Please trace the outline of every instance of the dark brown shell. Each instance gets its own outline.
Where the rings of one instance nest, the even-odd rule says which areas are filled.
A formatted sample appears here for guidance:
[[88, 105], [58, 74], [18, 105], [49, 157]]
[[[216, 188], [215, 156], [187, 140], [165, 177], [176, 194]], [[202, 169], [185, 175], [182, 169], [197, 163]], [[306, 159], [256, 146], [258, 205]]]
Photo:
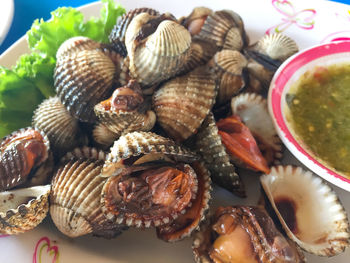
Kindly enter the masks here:
[[[194, 235], [193, 249], [195, 261], [199, 263], [218, 262], [211, 259], [218, 256], [223, 258], [230, 257], [230, 253], [236, 255], [241, 253], [241, 256], [250, 257], [258, 262], [269, 263], [299, 263], [306, 262], [304, 256], [292, 241], [286, 239], [276, 228], [272, 220], [264, 209], [259, 207], [235, 206], [231, 207], [219, 207], [209, 223], [201, 227], [201, 231]], [[228, 242], [234, 242], [230, 235], [235, 233], [236, 229], [241, 230], [245, 238], [241, 237], [240, 245], [244, 251], [227, 251], [224, 249], [233, 246]], [[214, 243], [220, 239], [220, 244]]]
[[34, 176], [39, 167], [46, 162], [50, 154], [49, 141], [46, 135], [42, 131], [29, 127], [27, 128], [18, 130], [3, 138], [0, 142], [0, 191], [10, 189], [27, 181], [33, 176]]

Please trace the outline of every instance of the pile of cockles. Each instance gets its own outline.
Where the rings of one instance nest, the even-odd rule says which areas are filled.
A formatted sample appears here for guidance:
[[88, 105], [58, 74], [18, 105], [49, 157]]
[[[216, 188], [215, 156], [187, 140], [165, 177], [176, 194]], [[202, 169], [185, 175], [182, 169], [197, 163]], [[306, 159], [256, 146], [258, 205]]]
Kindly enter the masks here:
[[[302, 250], [322, 256], [333, 256], [343, 251], [349, 244], [350, 233], [347, 216], [334, 191], [318, 177], [297, 167], [279, 165], [282, 155], [282, 144], [277, 135], [267, 109], [266, 94], [273, 75], [282, 62], [299, 50], [296, 43], [287, 36], [280, 34], [266, 35], [251, 45], [242, 20], [237, 13], [227, 10], [216, 11], [198, 6], [187, 16], [178, 19], [169, 13], [162, 14], [150, 8], [139, 8], [131, 10], [118, 20], [110, 36], [110, 44], [98, 43], [85, 37], [74, 37], [64, 42], [58, 50], [54, 79], [57, 96], [43, 101], [33, 114], [32, 126], [12, 133], [1, 140], [0, 185], [0, 233], [15, 234], [35, 228], [49, 213], [57, 229], [71, 238], [88, 234], [108, 238], [115, 237], [131, 228], [155, 228], [158, 238], [170, 242], [192, 237], [195, 262], [305, 262]], [[221, 207], [209, 213], [212, 182], [240, 197], [247, 196], [240, 175], [248, 168], [260, 176], [264, 202], [251, 206], [234, 205], [230, 207]]]

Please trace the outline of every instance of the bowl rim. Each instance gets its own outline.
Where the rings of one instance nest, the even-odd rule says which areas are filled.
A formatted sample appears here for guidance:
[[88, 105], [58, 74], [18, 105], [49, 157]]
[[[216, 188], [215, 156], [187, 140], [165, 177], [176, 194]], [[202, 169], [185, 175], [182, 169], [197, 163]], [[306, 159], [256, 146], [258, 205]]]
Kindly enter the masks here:
[[350, 191], [350, 178], [347, 178], [330, 169], [318, 161], [306, 151], [304, 147], [300, 144], [298, 142], [289, 129], [286, 123], [282, 107], [283, 92], [287, 83], [296, 71], [317, 59], [327, 56], [332, 60], [332, 56], [341, 53], [350, 53], [350, 40], [342, 40], [333, 42], [315, 45], [311, 47], [298, 52], [283, 62], [274, 75], [270, 84], [268, 95], [268, 109], [278, 134], [284, 144], [291, 153], [308, 168], [324, 179], [345, 190]]

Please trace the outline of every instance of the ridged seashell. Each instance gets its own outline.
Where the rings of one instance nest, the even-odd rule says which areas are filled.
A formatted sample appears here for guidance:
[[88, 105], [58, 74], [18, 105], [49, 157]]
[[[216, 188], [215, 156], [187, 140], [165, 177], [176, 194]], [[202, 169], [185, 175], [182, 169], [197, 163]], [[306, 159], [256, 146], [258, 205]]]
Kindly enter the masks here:
[[148, 36], [141, 34], [143, 26], [144, 26], [151, 20], [157, 18], [146, 13], [143, 13], [136, 16], [131, 22], [126, 32], [125, 39], [126, 46], [130, 60], [129, 68], [131, 76], [139, 82], [143, 86], [151, 86], [165, 80], [170, 78], [176, 74], [186, 62], [190, 54], [191, 37], [189, 32], [181, 25], [174, 21], [168, 20], [162, 21], [157, 27], [154, 33]]
[[213, 115], [210, 113], [202, 125], [198, 133], [195, 138], [195, 148], [198, 153], [200, 153], [204, 161], [211, 173], [212, 178], [213, 182], [241, 197], [245, 197], [245, 192], [243, 183], [240, 178], [236, 171], [235, 166], [230, 162], [230, 158], [226, 151], [225, 147], [222, 143]]
[[198, 36], [200, 38], [208, 40], [214, 42], [219, 49], [223, 49], [240, 50], [248, 44], [248, 39], [244, 29], [243, 21], [238, 14], [232, 11], [226, 10], [220, 10], [222, 11], [217, 11], [209, 15], [205, 21]]
[[223, 50], [216, 53], [212, 60], [208, 64], [211, 69], [215, 72], [218, 85], [218, 94], [216, 100], [216, 105], [221, 105], [231, 100], [231, 98], [245, 87], [246, 83], [246, 77], [244, 71], [247, 65], [247, 61], [245, 57], [239, 52], [234, 50]]
[[[96, 104], [110, 95], [112, 86], [119, 73], [119, 69], [115, 64], [115, 58], [112, 58], [108, 52], [98, 49], [89, 50], [88, 49], [75, 52], [69, 52], [66, 56], [57, 59], [54, 77], [55, 88], [58, 96], [62, 103], [73, 116], [81, 121], [90, 123], [95, 122], [96, 118], [93, 109]], [[59, 49], [64, 49], [64, 43]]]
[[169, 136], [177, 141], [182, 141], [188, 138], [196, 132], [210, 111], [215, 101], [216, 91], [215, 79], [212, 73], [209, 72], [208, 68], [203, 66], [190, 72], [185, 75], [174, 78], [164, 83], [153, 95], [153, 108], [156, 114], [159, 123]]
[[314, 254], [324, 256], [333, 256], [341, 252], [350, 245], [350, 232], [348, 219], [346, 213], [337, 196], [327, 184], [323, 183], [322, 179], [314, 175], [308, 171], [303, 171], [301, 167], [285, 166], [272, 167], [270, 174], [260, 177], [261, 185], [286, 233], [294, 241], [303, 249]]
[[197, 174], [198, 182], [198, 191], [195, 199], [192, 203], [191, 207], [186, 210], [186, 212], [173, 222], [167, 225], [157, 228], [157, 234], [158, 238], [168, 242], [173, 242], [181, 240], [186, 237], [190, 236], [194, 231], [198, 230], [200, 224], [206, 217], [207, 212], [209, 208], [209, 202], [211, 198], [211, 193], [212, 189], [211, 185], [210, 174], [203, 164], [199, 162], [195, 162], [191, 164], [191, 166]]
[[24, 183], [31, 177], [35, 177], [39, 167], [45, 163], [49, 156], [50, 152], [50, 147], [48, 138], [42, 131], [29, 127], [28, 128], [24, 128], [14, 132], [0, 140], [0, 191], [7, 190]]
[[119, 135], [113, 132], [104, 125], [105, 124], [99, 123], [94, 127], [92, 134], [93, 132], [93, 137], [95, 142], [100, 146], [104, 148], [109, 147], [114, 143], [114, 141], [118, 139], [119, 137]]
[[43, 101], [38, 107], [34, 113], [32, 123], [33, 126], [43, 131], [47, 136], [49, 140], [52, 151], [56, 153], [58, 156], [64, 154], [75, 147], [79, 145], [80, 130], [78, 120], [71, 115], [60, 101], [58, 97], [53, 97]]
[[285, 35], [279, 33], [275, 33], [277, 34], [266, 35], [257, 42], [245, 50], [245, 54], [249, 57], [248, 69], [251, 74], [262, 82], [265, 87], [268, 87], [274, 73], [281, 64], [289, 57], [297, 52], [298, 52], [298, 47], [295, 41]]
[[296, 263], [306, 262], [304, 256], [294, 243], [284, 237], [278, 230], [269, 216], [264, 209], [260, 207], [238, 206], [230, 207], [219, 207], [208, 223], [201, 225], [201, 231], [195, 234], [192, 246], [195, 260], [198, 263], [225, 262], [254, 262], [269, 263], [273, 262]]
[[213, 12], [212, 10], [206, 7], [198, 7], [194, 8], [189, 16], [185, 17], [179, 19], [180, 24], [181, 24], [186, 28], [188, 29], [191, 34], [191, 35], [195, 35], [199, 33], [208, 15], [212, 14]]
[[269, 165], [278, 164], [282, 157], [282, 143], [278, 136], [267, 108], [267, 101], [261, 96], [257, 94], [253, 93], [243, 93], [239, 95], [232, 98], [231, 103], [231, 107], [233, 115], [239, 115], [244, 123], [249, 129], [252, 133], [254, 137], [257, 141], [259, 148], [266, 160]]
[[46, 217], [49, 207], [48, 197], [50, 192], [50, 184], [45, 186], [35, 186], [35, 187], [6, 191], [0, 193], [0, 234], [18, 234], [35, 228]]
[[[111, 164], [127, 159], [131, 157], [150, 154], [164, 154], [165, 156], [169, 156], [179, 161], [191, 162], [197, 160], [198, 156], [194, 153], [187, 149], [178, 145], [172, 140], [150, 132], [134, 132], [123, 135], [119, 138], [110, 149], [110, 153], [107, 155], [106, 162], [104, 166], [107, 167]], [[102, 176], [104, 176], [104, 172], [102, 172]], [[109, 176], [107, 173], [105, 176]]]
[[56, 58], [59, 60], [72, 53], [76, 53], [85, 50], [92, 50], [100, 48], [101, 44], [87, 37], [79, 36], [75, 37], [73, 37], [68, 39], [64, 42], [62, 44], [58, 50], [57, 49]]
[[200, 66], [205, 64], [213, 57], [217, 50], [216, 46], [212, 43], [201, 39], [192, 39], [191, 46], [191, 53], [185, 64], [184, 64], [180, 70], [177, 74], [183, 74], [189, 72], [194, 69]]
[[[50, 196], [50, 214], [57, 228], [64, 234], [70, 237], [76, 237], [91, 233], [110, 238], [120, 233], [120, 227], [112, 223], [106, 219], [101, 210], [100, 201], [102, 188], [106, 179], [99, 176], [104, 163], [105, 155], [102, 151], [99, 151], [86, 147], [82, 149], [78, 149], [64, 157], [54, 177], [52, 181], [52, 188]], [[84, 158], [90, 156], [89, 158]]]
[[153, 9], [144, 7], [143, 8], [139, 8], [133, 9], [128, 12], [121, 17], [112, 30], [109, 36], [109, 39], [111, 43], [117, 51], [119, 53], [126, 58], [127, 52], [125, 45], [125, 34], [128, 27], [134, 17], [141, 13], [147, 13], [153, 16], [155, 16], [159, 15], [159, 12]]

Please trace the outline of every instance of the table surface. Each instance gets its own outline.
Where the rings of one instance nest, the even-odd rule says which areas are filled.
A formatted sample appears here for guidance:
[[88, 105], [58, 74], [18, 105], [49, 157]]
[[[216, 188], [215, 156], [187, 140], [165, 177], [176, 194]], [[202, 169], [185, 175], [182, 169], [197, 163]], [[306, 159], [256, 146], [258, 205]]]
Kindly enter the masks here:
[[[50, 12], [61, 6], [68, 6], [77, 7], [89, 3], [96, 1], [94, 0], [34, 0], [14, 0], [14, 15], [12, 23], [9, 31], [4, 41], [0, 47], [0, 54], [2, 53], [17, 40], [27, 32], [30, 28], [34, 20], [38, 18], [42, 18], [46, 20], [50, 18]], [[344, 3], [350, 5], [350, 0], [337, 0], [336, 2]]]

